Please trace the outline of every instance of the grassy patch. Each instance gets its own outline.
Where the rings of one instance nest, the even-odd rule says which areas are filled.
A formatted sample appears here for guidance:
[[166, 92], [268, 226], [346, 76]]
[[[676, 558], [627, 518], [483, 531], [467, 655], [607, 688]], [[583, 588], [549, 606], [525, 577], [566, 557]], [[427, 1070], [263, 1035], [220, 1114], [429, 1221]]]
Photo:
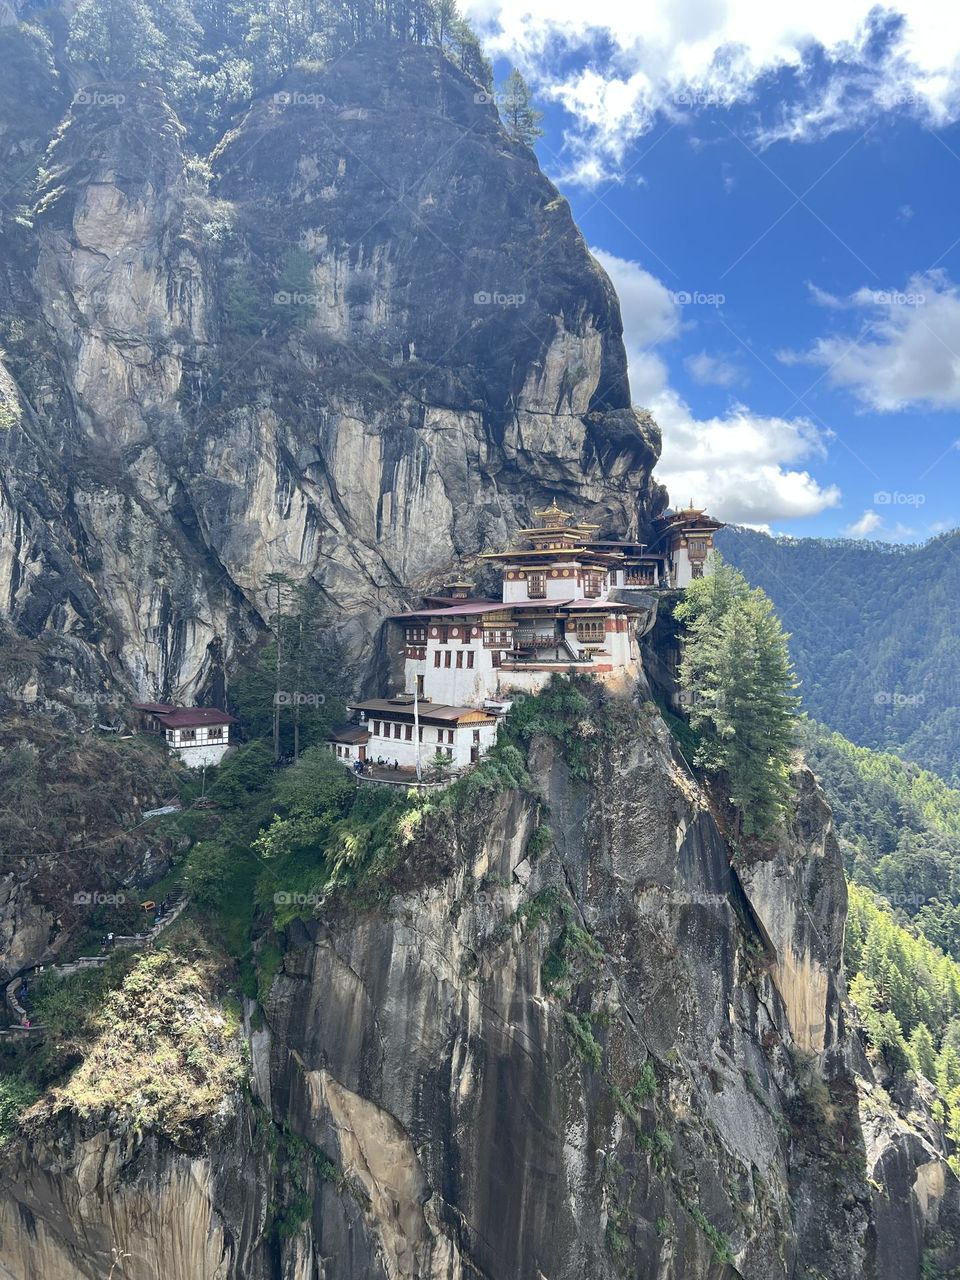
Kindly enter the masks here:
[[[30, 1113], [39, 1119], [67, 1109], [83, 1117], [112, 1112], [128, 1124], [179, 1138], [213, 1116], [247, 1078], [238, 1006], [229, 996], [233, 978], [222, 957], [189, 925], [177, 923], [156, 948], [135, 955], [112, 991], [92, 988], [85, 973], [81, 984], [68, 979], [44, 996], [42, 1006], [73, 1053], [82, 1053], [82, 1060], [64, 1083], [57, 1085]], [[71, 1030], [65, 1026], [68, 1009], [76, 1010], [79, 1022]]]

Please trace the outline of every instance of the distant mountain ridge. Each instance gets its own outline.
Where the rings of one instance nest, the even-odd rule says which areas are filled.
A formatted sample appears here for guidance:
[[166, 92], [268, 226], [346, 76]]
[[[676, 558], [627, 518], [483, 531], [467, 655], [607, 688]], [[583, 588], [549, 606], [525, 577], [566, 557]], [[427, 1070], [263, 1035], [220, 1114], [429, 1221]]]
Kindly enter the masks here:
[[955, 786], [960, 780], [960, 530], [944, 534], [916, 547], [847, 540], [775, 538], [752, 530], [732, 527], [720, 532], [716, 542], [723, 556], [770, 596], [788, 632], [806, 711], [859, 745], [893, 752], [936, 773]]

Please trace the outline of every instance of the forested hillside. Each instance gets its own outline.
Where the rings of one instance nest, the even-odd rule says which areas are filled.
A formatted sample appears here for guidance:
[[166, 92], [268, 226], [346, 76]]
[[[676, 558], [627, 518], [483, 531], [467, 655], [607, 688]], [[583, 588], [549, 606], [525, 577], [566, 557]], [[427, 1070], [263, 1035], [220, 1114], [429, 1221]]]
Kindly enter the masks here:
[[945, 534], [920, 547], [889, 547], [881, 544], [840, 540], [774, 538], [745, 529], [726, 529], [717, 537], [721, 553], [770, 596], [788, 632], [805, 711], [858, 744], [902, 755], [956, 785], [960, 782], [960, 635], [957, 624], [960, 591], [960, 533]]
[[960, 1136], [960, 792], [931, 773], [894, 756], [861, 747], [809, 720], [803, 727], [800, 743], [830, 802], [851, 891], [843, 957], [848, 986], [872, 1047], [896, 1078], [917, 1070], [937, 1085], [954, 1140]]

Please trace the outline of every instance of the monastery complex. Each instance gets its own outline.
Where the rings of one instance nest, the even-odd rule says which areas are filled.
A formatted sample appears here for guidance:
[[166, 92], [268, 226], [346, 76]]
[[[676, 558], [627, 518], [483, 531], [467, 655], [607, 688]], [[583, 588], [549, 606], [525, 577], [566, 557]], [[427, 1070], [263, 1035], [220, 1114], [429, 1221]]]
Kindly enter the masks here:
[[679, 589], [710, 572], [714, 534], [723, 525], [693, 506], [658, 519], [653, 545], [597, 539], [598, 527], [577, 523], [554, 502], [536, 513], [537, 526], [519, 531], [517, 547], [487, 554], [482, 558], [499, 566], [502, 592], [497, 599], [472, 596], [473, 583], [460, 580], [448, 584], [445, 595], [425, 597], [420, 608], [390, 618], [403, 635], [403, 691], [397, 695], [357, 702], [351, 706], [358, 722], [333, 731], [329, 746], [343, 763], [356, 769], [380, 762], [406, 771], [419, 769], [440, 753], [454, 770], [476, 761], [495, 743], [498, 723], [517, 693], [535, 693], [546, 685], [554, 673], [583, 673], [605, 678], [627, 675], [639, 662], [637, 618], [645, 609], [629, 599], [637, 589]]

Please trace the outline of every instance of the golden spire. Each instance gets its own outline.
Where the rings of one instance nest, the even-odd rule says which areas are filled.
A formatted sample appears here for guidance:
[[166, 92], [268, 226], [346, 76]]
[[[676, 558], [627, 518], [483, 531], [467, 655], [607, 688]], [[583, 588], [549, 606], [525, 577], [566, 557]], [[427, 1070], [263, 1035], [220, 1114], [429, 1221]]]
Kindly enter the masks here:
[[535, 516], [542, 521], [544, 527], [553, 527], [559, 525], [565, 525], [572, 517], [572, 513], [568, 513], [560, 509], [554, 496], [549, 507], [534, 512]]

